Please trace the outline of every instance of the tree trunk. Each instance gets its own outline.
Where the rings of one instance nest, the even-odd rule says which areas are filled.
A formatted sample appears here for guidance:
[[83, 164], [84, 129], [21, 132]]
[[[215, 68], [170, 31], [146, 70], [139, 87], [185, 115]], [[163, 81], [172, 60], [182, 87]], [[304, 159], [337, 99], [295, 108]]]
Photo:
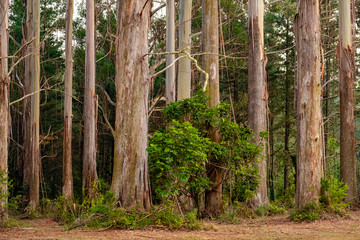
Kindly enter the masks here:
[[[219, 23], [218, 16], [218, 0], [202, 0], [202, 52], [212, 54], [204, 54], [203, 58], [202, 67], [209, 75], [209, 81], [207, 87], [207, 93], [210, 98], [209, 103], [210, 108], [220, 104], [219, 83], [219, 61], [218, 57], [219, 47], [219, 36], [218, 27]], [[221, 168], [208, 164], [207, 169], [207, 174], [213, 185], [211, 189], [205, 192], [205, 206], [204, 217], [218, 217], [223, 211], [222, 191], [223, 177], [223, 171]], [[220, 137], [219, 133], [215, 128], [211, 127], [210, 132], [210, 137], [213, 141], [218, 142], [220, 141]]]
[[[191, 29], [192, 7], [192, 0], [180, 0], [179, 28], [179, 49], [181, 50], [187, 48], [187, 52], [191, 53]], [[191, 60], [186, 57], [179, 59], [178, 72], [178, 80], [177, 99], [182, 100], [191, 97]], [[184, 53], [179, 55], [181, 56], [185, 55]]]
[[[290, 127], [290, 106], [291, 102], [290, 87], [291, 86], [289, 74], [290, 68], [289, 70], [290, 61], [288, 51], [286, 51], [285, 54], [285, 109], [285, 125], [284, 146], [285, 155], [284, 162], [284, 191], [285, 195], [286, 195], [290, 186], [290, 167], [292, 166], [289, 149]], [[289, 48], [289, 23], [287, 18], [286, 23], [286, 48]]]
[[[166, 51], [169, 52], [174, 52], [175, 50], [175, 4], [174, 0], [167, 0], [166, 3]], [[176, 97], [175, 72], [175, 63], [174, 65], [175, 58], [175, 54], [167, 54], [166, 57], [166, 68], [167, 66], [166, 75], [166, 102], [169, 103], [175, 101]]]
[[297, 61], [297, 91], [296, 98], [297, 120], [297, 174], [295, 202], [301, 208], [311, 201], [317, 202], [320, 194], [320, 180], [323, 174], [322, 157], [322, 144], [321, 129], [322, 121], [321, 98], [320, 61], [320, 33], [321, 35], [320, 23], [319, 0], [300, 0], [298, 7], [298, 12], [295, 17], [294, 28], [296, 39]]
[[66, 23], [66, 32], [65, 53], [66, 57], [65, 62], [65, 83], [64, 106], [64, 125], [63, 148], [63, 184], [62, 193], [66, 200], [72, 202], [73, 198], [73, 187], [72, 164], [71, 146], [72, 144], [72, 74], [73, 70], [72, 53], [72, 49], [73, 9], [74, 4], [73, 0], [68, 0], [67, 4]]
[[[262, 156], [266, 156], [266, 148], [265, 139], [260, 137], [260, 132], [268, 130], [266, 121], [267, 117], [267, 92], [265, 78], [266, 72], [265, 74], [266, 57], [264, 49], [264, 37], [263, 28], [264, 6], [263, 0], [254, 0], [249, 2], [248, 8], [249, 20], [249, 36], [248, 40], [249, 46], [248, 79], [248, 120], [249, 126], [254, 132], [254, 139], [255, 144], [263, 146]], [[259, 170], [260, 180], [259, 185], [251, 201], [253, 206], [257, 207], [268, 204], [267, 186], [266, 179], [266, 158], [260, 157], [260, 159], [255, 159], [253, 163], [255, 167]]]
[[7, 207], [6, 209], [7, 201], [8, 183], [7, 179], [8, 173], [8, 146], [9, 124], [9, 87], [10, 79], [8, 75], [8, 33], [9, 35], [8, 26], [8, 18], [9, 4], [8, 0], [3, 0], [0, 4], [0, 70], [0, 134], [0, 179], [4, 179], [4, 181], [0, 181], [0, 222], [7, 220], [8, 216]]
[[146, 149], [148, 142], [148, 87], [149, 79], [148, 56], [148, 36], [150, 20], [150, 2], [146, 0], [124, 0], [118, 2], [116, 53], [116, 74], [115, 78], [116, 90], [116, 109], [115, 126], [114, 149], [114, 165], [111, 189], [116, 199], [120, 199], [122, 206], [128, 209], [135, 207], [149, 209], [151, 204], [149, 193], [148, 156]]
[[96, 168], [97, 131], [97, 96], [95, 90], [95, 72], [96, 67], [95, 56], [95, 25], [94, 0], [86, 0], [86, 7], [87, 12], [86, 17], [86, 55], [85, 78], [84, 108], [83, 119], [84, 117], [84, 140], [83, 163], [83, 187], [84, 195], [93, 198], [96, 193], [95, 185], [98, 179]]
[[[356, 165], [355, 136], [354, 103], [353, 94], [353, 87], [355, 80], [355, 51], [353, 47], [353, 40], [352, 27], [354, 23], [354, 19], [352, 16], [351, 8], [355, 6], [352, 0], [339, 0], [339, 33], [340, 37], [339, 50], [340, 56], [339, 77], [340, 113], [340, 175], [344, 183], [348, 185], [348, 193], [346, 199], [348, 201], [357, 202]], [[353, 6], [351, 6], [351, 2], [353, 3]]]
[[[22, 154], [23, 168], [23, 185], [24, 191], [26, 195], [28, 202], [30, 198], [30, 193], [31, 171], [31, 108], [31, 97], [24, 98], [23, 107], [23, 127], [22, 125], [23, 133], [23, 150]], [[32, 0], [26, 0], [26, 12], [25, 35], [25, 39], [24, 44], [27, 44], [24, 51], [24, 95], [27, 95], [31, 93], [32, 71], [32, 61], [31, 52], [33, 47], [32, 36], [33, 21], [32, 14]]]
[[273, 129], [274, 121], [274, 117], [270, 117], [269, 126], [269, 153], [271, 154], [268, 154], [269, 168], [269, 177], [268, 175], [269, 180], [269, 184], [270, 200], [275, 200], [275, 195], [274, 176], [275, 175], [274, 172], [275, 171], [274, 164], [274, 127]]
[[[35, 210], [39, 205], [39, 185], [40, 163], [39, 132], [40, 106], [40, 0], [28, 0], [27, 3], [27, 24], [26, 22], [27, 37], [26, 41], [31, 43], [28, 47], [27, 53], [32, 55], [26, 57], [25, 64], [25, 95], [30, 93], [32, 94], [24, 105], [25, 117], [30, 117], [26, 122], [24, 133], [26, 135], [24, 138], [24, 150], [24, 181], [29, 187], [29, 191], [28, 196], [30, 209]], [[30, 91], [27, 93], [26, 90]]]

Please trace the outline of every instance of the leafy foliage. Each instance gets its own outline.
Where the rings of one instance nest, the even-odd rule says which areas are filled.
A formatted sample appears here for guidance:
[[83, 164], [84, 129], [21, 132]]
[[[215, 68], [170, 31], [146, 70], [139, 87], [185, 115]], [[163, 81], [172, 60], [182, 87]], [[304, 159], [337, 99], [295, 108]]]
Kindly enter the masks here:
[[347, 195], [348, 187], [347, 185], [337, 179], [333, 178], [331, 178], [326, 180], [322, 178], [321, 182], [322, 194], [320, 198], [320, 201], [322, 205], [327, 211], [333, 213], [341, 215], [339, 216], [344, 216], [348, 214], [348, 209], [351, 203], [352, 202], [345, 202], [345, 199]]
[[285, 208], [272, 203], [269, 204], [261, 206], [255, 210], [256, 214], [260, 216], [271, 216], [281, 214], [285, 214], [287, 212]]
[[313, 221], [326, 214], [329, 214], [337, 216], [347, 216], [349, 208], [351, 202], [344, 202], [347, 194], [348, 186], [337, 179], [331, 178], [326, 180], [321, 178], [321, 195], [319, 200], [320, 204], [313, 202], [308, 203], [304, 208], [295, 210], [291, 214], [291, 218], [295, 221]]
[[304, 221], [313, 221], [318, 219], [322, 212], [322, 211], [318, 203], [314, 202], [310, 202], [303, 208], [301, 208], [296, 210], [292, 212], [290, 216], [292, 220], [299, 222]]
[[152, 160], [149, 164], [150, 173], [155, 189], [155, 194], [161, 198], [166, 198], [170, 196], [175, 197], [181, 193], [187, 195], [189, 191], [193, 193], [200, 193], [211, 183], [205, 178], [206, 172], [205, 165], [207, 161], [207, 153], [209, 150], [210, 143], [209, 139], [199, 136], [199, 131], [188, 122], [180, 123], [177, 121], [173, 120], [171, 125], [164, 131], [158, 131], [150, 139], [150, 145], [148, 149], [149, 155]]
[[[205, 189], [209, 182], [204, 176], [206, 172], [204, 166], [205, 163], [221, 166], [234, 174], [230, 175], [235, 179], [235, 183], [231, 186], [233, 195], [231, 196], [231, 200], [245, 201], [247, 199], [251, 198], [258, 185], [258, 170], [252, 166], [251, 162], [255, 159], [261, 151], [262, 147], [254, 144], [249, 141], [252, 135], [252, 131], [248, 128], [231, 121], [230, 111], [230, 107], [227, 103], [222, 103], [215, 107], [208, 107], [208, 98], [203, 91], [199, 91], [194, 97], [180, 101], [170, 103], [163, 111], [163, 116], [169, 125], [167, 129], [157, 131], [150, 140], [150, 146], [148, 150], [150, 154], [149, 166], [152, 179], [152, 185], [156, 193], [163, 197], [176, 193], [179, 193], [179, 189], [188, 189], [194, 193], [198, 194]], [[214, 129], [218, 130], [220, 134], [220, 142], [215, 142], [210, 140], [211, 133]], [[183, 184], [188, 180], [187, 187]]]

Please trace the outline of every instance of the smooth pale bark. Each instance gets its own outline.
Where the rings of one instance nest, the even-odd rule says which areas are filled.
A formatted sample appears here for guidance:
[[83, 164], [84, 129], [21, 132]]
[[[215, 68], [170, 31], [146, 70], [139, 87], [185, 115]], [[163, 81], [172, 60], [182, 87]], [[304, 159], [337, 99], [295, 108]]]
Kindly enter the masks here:
[[[207, 87], [207, 93], [210, 98], [209, 103], [210, 108], [220, 104], [219, 83], [219, 60], [218, 56], [219, 48], [219, 32], [218, 27], [219, 23], [218, 16], [218, 0], [202, 0], [202, 50], [205, 54], [203, 56], [202, 67], [209, 75], [209, 81]], [[222, 180], [223, 171], [221, 168], [208, 164], [207, 171], [208, 176], [213, 185], [210, 190], [205, 191], [205, 206], [204, 217], [216, 217], [223, 213], [222, 188], [223, 178]], [[213, 141], [218, 142], [220, 141], [219, 132], [213, 126], [210, 130], [210, 136]]]
[[111, 190], [114, 194], [115, 198], [120, 200], [122, 206], [128, 209], [135, 207], [146, 209], [150, 208], [148, 164], [148, 155], [146, 150], [148, 143], [148, 90], [149, 76], [148, 59], [147, 55], [148, 51], [148, 36], [150, 20], [150, 2], [146, 0], [123, 0], [118, 1], [116, 51], [116, 74], [115, 78], [116, 90], [116, 110], [115, 127], [114, 150], [114, 166]]
[[27, 46], [24, 53], [25, 54], [24, 95], [31, 94], [31, 97], [24, 98], [23, 121], [23, 146], [24, 182], [24, 187], [31, 210], [36, 209], [39, 205], [39, 183], [40, 161], [39, 136], [39, 125], [40, 103], [40, 32], [40, 4], [39, 0], [26, 0], [26, 6], [25, 43]]
[[353, 40], [352, 27], [354, 23], [351, 11], [351, 0], [339, 0], [339, 34], [340, 38], [339, 49], [340, 62], [339, 67], [339, 84], [340, 106], [340, 174], [341, 178], [348, 187], [348, 193], [346, 199], [347, 201], [351, 201], [356, 204], [357, 202], [356, 165], [355, 134], [354, 103], [353, 86], [356, 78], [355, 71], [355, 50], [353, 47]]
[[83, 171], [83, 195], [92, 198], [96, 195], [96, 189], [94, 185], [97, 184], [98, 178], [96, 168], [97, 131], [97, 96], [95, 90], [95, 71], [96, 67], [95, 46], [95, 9], [94, 0], [86, 0], [86, 48], [85, 71], [85, 82], [84, 105], [83, 117], [84, 123]]
[[[264, 10], [264, 4], [263, 0], [255, 0], [249, 1], [248, 8], [249, 23], [248, 24], [249, 30], [248, 41], [249, 45], [248, 76], [248, 119], [249, 127], [253, 129], [254, 135], [253, 141], [258, 145], [262, 145], [263, 149], [261, 155], [266, 156], [266, 148], [265, 139], [260, 137], [260, 132], [267, 131], [267, 93], [265, 77], [266, 77], [265, 69], [266, 61], [266, 57], [264, 49], [264, 32], [263, 28]], [[254, 207], [258, 207], [263, 205], [268, 204], [267, 186], [266, 179], [266, 158], [262, 157], [254, 160], [253, 164], [259, 171], [259, 185], [251, 201], [251, 202]]]
[[[179, 50], [187, 49], [187, 52], [191, 53], [191, 28], [192, 6], [192, 0], [180, 0], [179, 26]], [[177, 89], [177, 99], [182, 100], [191, 97], [191, 61], [188, 57], [184, 57], [179, 60], [178, 68]], [[180, 56], [186, 55], [183, 52]]]
[[9, 85], [10, 79], [8, 76], [8, 33], [9, 35], [8, 26], [8, 16], [9, 4], [8, 0], [3, 0], [0, 4], [0, 82], [0, 148], [0, 179], [5, 178], [5, 181], [0, 181], [0, 223], [8, 219], [8, 213], [6, 207], [8, 198], [6, 197], [8, 190], [7, 182], [8, 170], [8, 146], [9, 124]]
[[322, 115], [321, 101], [320, 50], [320, 36], [321, 32], [320, 25], [320, 17], [319, 0], [300, 0], [298, 7], [298, 12], [295, 18], [294, 24], [294, 28], [296, 39], [297, 61], [297, 84], [296, 88], [297, 130], [297, 172], [295, 201], [299, 208], [306, 206], [311, 201], [318, 202], [320, 191], [320, 180], [323, 174], [322, 153], [322, 139], [321, 135]]
[[64, 125], [63, 148], [63, 182], [62, 193], [67, 201], [73, 201], [73, 187], [72, 164], [71, 148], [72, 142], [72, 82], [73, 64], [72, 57], [73, 59], [72, 48], [73, 12], [73, 8], [74, 4], [73, 0], [68, 0], [67, 4], [66, 21], [66, 29], [65, 36], [66, 34], [65, 51], [65, 83], [64, 106]]
[[[174, 52], [175, 50], [175, 4], [174, 0], [167, 0], [166, 3], [166, 51], [169, 52]], [[167, 54], [166, 57], [166, 68], [167, 66], [166, 75], [166, 102], [169, 103], [175, 101], [176, 97], [175, 78], [175, 64], [173, 64], [175, 60], [175, 54]]]

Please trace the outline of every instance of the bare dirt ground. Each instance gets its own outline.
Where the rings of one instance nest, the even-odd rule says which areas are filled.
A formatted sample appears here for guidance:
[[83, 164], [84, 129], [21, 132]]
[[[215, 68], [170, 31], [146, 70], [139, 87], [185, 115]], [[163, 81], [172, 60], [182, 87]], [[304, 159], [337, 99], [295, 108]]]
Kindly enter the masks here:
[[109, 230], [105, 231], [87, 230], [77, 230], [65, 231], [62, 226], [51, 220], [47, 219], [21, 220], [21, 224], [27, 227], [19, 227], [0, 230], [0, 240], [11, 239], [38, 240], [55, 240], [74, 239], [78, 240], [109, 239], [169, 239], [173, 240], [182, 239], [223, 239], [227, 240], [240, 239], [304, 239], [308, 240], [327, 239], [360, 239], [360, 211], [351, 212], [351, 217], [347, 219], [320, 220], [310, 223], [296, 223], [291, 221], [285, 216], [266, 217], [249, 220], [245, 220], [238, 224], [222, 224], [211, 222], [205, 222], [204, 224], [209, 230], [194, 231], [182, 230], [173, 231], [157, 229], [135, 230]]

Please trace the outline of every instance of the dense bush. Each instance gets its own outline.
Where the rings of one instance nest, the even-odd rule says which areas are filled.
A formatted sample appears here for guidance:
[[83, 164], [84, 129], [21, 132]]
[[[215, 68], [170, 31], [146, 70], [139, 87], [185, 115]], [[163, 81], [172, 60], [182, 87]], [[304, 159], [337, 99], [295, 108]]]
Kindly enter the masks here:
[[180, 194], [187, 194], [190, 193], [197, 194], [203, 191], [210, 183], [207, 179], [205, 165], [207, 162], [207, 154], [210, 147], [210, 143], [209, 139], [200, 136], [198, 130], [188, 122], [179, 123], [178, 121], [173, 120], [170, 126], [163, 131], [158, 131], [150, 139], [150, 145], [148, 150], [151, 161], [149, 163], [150, 175], [153, 183], [155, 195], [161, 199], [171, 197], [175, 198]]
[[[208, 107], [208, 98], [202, 90], [191, 98], [171, 103], [163, 110], [163, 116], [169, 127], [157, 131], [150, 140], [149, 156], [150, 179], [157, 199], [189, 191], [194, 194], [201, 194], [210, 183], [206, 176], [205, 164], [220, 166], [225, 170], [224, 176], [228, 176], [229, 185], [224, 187], [228, 196], [231, 201], [244, 201], [251, 198], [258, 185], [258, 170], [252, 166], [251, 162], [259, 155], [263, 146], [258, 146], [250, 142], [252, 131], [244, 125], [238, 125], [231, 117], [229, 104], [222, 103], [214, 107]], [[210, 141], [211, 134], [216, 129], [220, 135], [220, 142]]]
[[327, 215], [334, 216], [339, 217], [337, 216], [343, 217], [348, 215], [349, 209], [351, 202], [344, 202], [347, 194], [348, 186], [337, 179], [331, 178], [326, 180], [321, 178], [321, 195], [319, 199], [319, 204], [315, 202], [311, 202], [307, 204], [304, 208], [297, 209], [291, 213], [291, 218], [295, 221], [313, 221], [318, 219], [321, 217], [326, 217]]

